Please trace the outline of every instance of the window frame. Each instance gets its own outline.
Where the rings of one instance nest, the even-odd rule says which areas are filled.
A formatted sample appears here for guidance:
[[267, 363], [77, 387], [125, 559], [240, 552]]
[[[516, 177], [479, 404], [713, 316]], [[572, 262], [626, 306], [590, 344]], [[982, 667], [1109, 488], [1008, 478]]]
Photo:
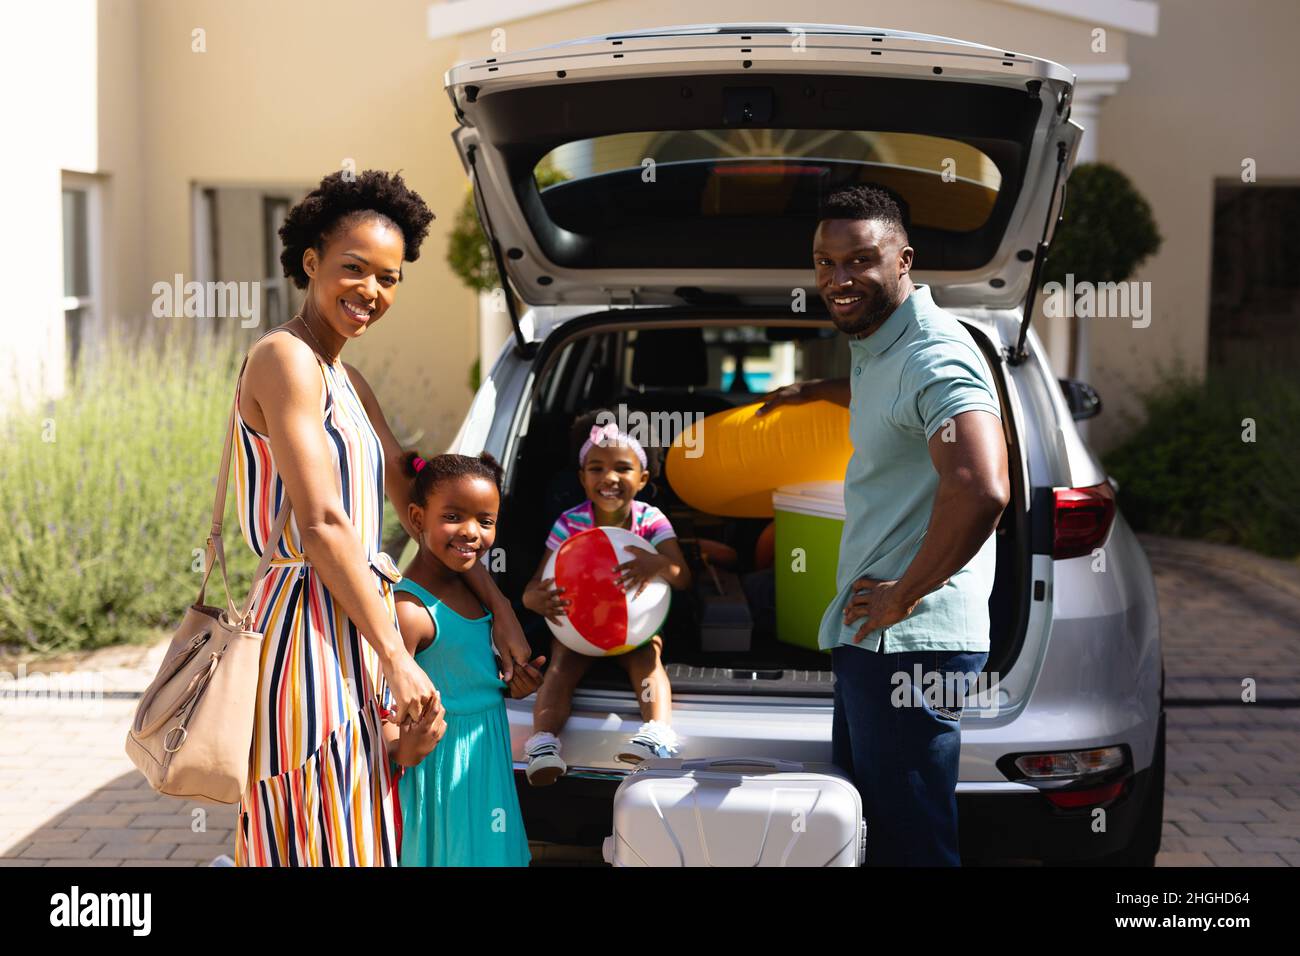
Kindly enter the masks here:
[[[60, 252], [65, 278], [67, 269], [66, 252], [67, 247], [66, 218], [63, 213], [63, 196], [71, 192], [83, 193], [85, 198], [84, 247], [87, 288], [86, 295], [67, 295], [66, 277], [63, 282], [63, 294], [59, 297], [64, 319], [63, 327], [65, 363], [72, 375], [83, 357], [88, 354], [87, 346], [99, 337], [103, 313], [104, 280], [103, 185], [101, 178], [93, 175], [64, 170], [61, 174], [60, 239]], [[77, 327], [74, 335], [71, 326], [74, 321], [70, 313], [81, 312], [75, 323]]]

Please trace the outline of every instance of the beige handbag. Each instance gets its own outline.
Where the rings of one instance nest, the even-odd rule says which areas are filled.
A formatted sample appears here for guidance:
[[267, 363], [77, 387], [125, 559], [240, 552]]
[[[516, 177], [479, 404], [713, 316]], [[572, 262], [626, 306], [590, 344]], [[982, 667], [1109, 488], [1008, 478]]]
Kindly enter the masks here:
[[[155, 677], [141, 698], [126, 740], [126, 752], [154, 790], [174, 797], [197, 797], [225, 804], [238, 803], [248, 779], [263, 635], [251, 629], [251, 601], [268, 569], [291, 510], [287, 492], [252, 580], [249, 598], [237, 609], [231, 597], [221, 533], [237, 411], [232, 404], [217, 480], [210, 536], [207, 541], [204, 576], [195, 603], [187, 609]], [[227, 606], [223, 610], [202, 603], [215, 560], [221, 571]]]

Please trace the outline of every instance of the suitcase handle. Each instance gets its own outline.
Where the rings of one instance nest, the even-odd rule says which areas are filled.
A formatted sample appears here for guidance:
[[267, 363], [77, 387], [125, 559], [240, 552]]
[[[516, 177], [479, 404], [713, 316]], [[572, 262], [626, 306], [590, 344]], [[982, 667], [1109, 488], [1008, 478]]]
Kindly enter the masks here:
[[721, 769], [740, 767], [754, 767], [775, 770], [781, 772], [798, 772], [804, 769], [803, 763], [777, 758], [755, 757], [721, 757], [719, 758], [699, 758], [683, 761], [681, 767], [682, 771]]

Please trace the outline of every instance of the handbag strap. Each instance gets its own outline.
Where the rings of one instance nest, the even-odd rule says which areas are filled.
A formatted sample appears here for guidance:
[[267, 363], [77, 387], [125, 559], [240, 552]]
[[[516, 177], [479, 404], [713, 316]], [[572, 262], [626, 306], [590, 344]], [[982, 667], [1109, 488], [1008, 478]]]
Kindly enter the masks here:
[[228, 572], [221, 532], [228, 485], [240, 382], [248, 361], [247, 354], [239, 371], [235, 396], [231, 406], [216, 484], [211, 529], [206, 543], [205, 570], [195, 605], [203, 605], [207, 584], [215, 563], [220, 566], [228, 613], [232, 622], [244, 622], [250, 609], [257, 586], [267, 572], [288, 520], [292, 508], [286, 487], [284, 499], [270, 531], [259, 563], [251, 580], [249, 594], [242, 607], [236, 608], [232, 597], [228, 577]]

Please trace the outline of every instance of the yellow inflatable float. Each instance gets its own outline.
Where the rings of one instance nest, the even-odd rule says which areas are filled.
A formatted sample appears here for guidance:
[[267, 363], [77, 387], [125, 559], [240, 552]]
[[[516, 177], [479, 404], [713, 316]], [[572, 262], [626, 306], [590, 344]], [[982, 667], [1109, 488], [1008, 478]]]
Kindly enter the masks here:
[[732, 517], [773, 517], [772, 491], [783, 485], [801, 482], [843, 479], [852, 450], [849, 438], [849, 411], [844, 407], [823, 401], [777, 406], [761, 417], [755, 416], [761, 402], [711, 415], [683, 430], [668, 451], [665, 473], [673, 489], [684, 502], [704, 513]]

